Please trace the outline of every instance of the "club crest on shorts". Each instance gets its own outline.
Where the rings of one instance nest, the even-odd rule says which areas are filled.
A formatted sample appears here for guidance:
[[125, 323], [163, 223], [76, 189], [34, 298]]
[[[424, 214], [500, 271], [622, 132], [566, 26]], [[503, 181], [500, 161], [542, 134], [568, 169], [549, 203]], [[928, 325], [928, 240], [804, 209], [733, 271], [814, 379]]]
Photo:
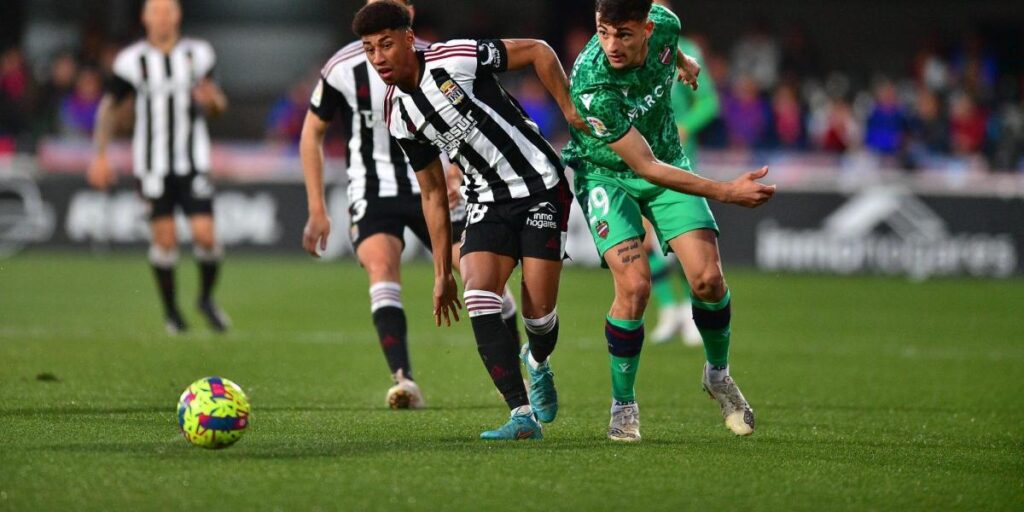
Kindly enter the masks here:
[[601, 220], [596, 224], [595, 231], [601, 239], [605, 239], [608, 237], [610, 229], [607, 221]]
[[465, 94], [461, 87], [458, 86], [454, 81], [449, 79], [442, 83], [439, 88], [442, 93], [453, 106], [459, 105], [465, 98]]
[[659, 60], [663, 65], [667, 65], [671, 63], [672, 59], [673, 50], [670, 45], [665, 45], [665, 46], [659, 55]]
[[360, 233], [358, 225], [353, 224], [350, 228], [350, 241], [355, 242], [359, 240], [359, 235]]

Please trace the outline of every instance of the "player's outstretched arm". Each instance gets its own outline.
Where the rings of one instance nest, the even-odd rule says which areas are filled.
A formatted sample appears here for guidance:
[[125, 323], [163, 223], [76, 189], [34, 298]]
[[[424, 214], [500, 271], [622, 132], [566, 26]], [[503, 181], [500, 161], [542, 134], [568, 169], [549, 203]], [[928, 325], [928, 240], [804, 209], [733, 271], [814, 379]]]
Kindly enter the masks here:
[[319, 251], [326, 250], [327, 242], [331, 227], [331, 221], [327, 213], [323, 180], [323, 172], [324, 160], [322, 148], [329, 124], [312, 112], [307, 112], [300, 140], [300, 155], [307, 195], [308, 211], [308, 220], [303, 232], [303, 248], [314, 257], [319, 257]]
[[87, 171], [87, 182], [96, 189], [104, 190], [116, 183], [116, 175], [108, 162], [106, 153], [109, 142], [113, 136], [115, 117], [114, 112], [119, 102], [114, 95], [108, 93], [103, 96], [97, 110], [93, 139], [95, 152], [94, 157]]
[[541, 40], [525, 39], [508, 39], [502, 41], [508, 51], [508, 70], [517, 70], [532, 65], [538, 78], [557, 103], [566, 120], [572, 127], [585, 133], [590, 133], [589, 126], [581, 117], [574, 104], [569, 93], [569, 81], [556, 53], [547, 43]]
[[764, 167], [757, 171], [747, 173], [730, 182], [720, 182], [704, 178], [665, 163], [657, 159], [643, 135], [635, 128], [630, 128], [626, 135], [619, 140], [609, 145], [637, 174], [646, 180], [657, 185], [687, 194], [701, 196], [709, 199], [751, 208], [759, 206], [771, 198], [776, 190], [775, 185], [765, 185], [755, 181], [767, 175], [768, 168]]
[[422, 206], [426, 223], [430, 236], [434, 263], [435, 283], [433, 298], [433, 311], [436, 325], [440, 326], [443, 320], [447, 326], [451, 326], [451, 317], [459, 321], [458, 309], [461, 309], [457, 288], [452, 272], [452, 238], [447, 181], [444, 168], [440, 158], [436, 158], [423, 169], [417, 169], [416, 175], [420, 186]]

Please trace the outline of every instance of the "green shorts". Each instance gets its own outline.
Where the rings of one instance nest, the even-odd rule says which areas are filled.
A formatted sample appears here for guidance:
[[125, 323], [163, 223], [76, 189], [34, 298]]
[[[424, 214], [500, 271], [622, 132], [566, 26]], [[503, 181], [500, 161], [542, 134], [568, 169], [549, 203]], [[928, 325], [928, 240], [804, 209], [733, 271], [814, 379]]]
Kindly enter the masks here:
[[602, 260], [606, 252], [617, 244], [630, 239], [645, 236], [642, 216], [651, 222], [665, 254], [671, 251], [668, 242], [685, 233], [700, 229], [709, 229], [719, 233], [717, 224], [705, 198], [681, 193], [653, 184], [631, 172], [618, 172], [585, 164], [574, 170], [574, 187], [576, 197], [588, 222], [591, 234]]

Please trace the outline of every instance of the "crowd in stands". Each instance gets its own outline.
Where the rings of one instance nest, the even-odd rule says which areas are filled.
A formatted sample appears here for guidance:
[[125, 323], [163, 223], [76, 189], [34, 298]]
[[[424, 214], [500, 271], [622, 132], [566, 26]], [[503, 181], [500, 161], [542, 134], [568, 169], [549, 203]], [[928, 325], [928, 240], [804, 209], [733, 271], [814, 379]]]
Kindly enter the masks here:
[[[737, 151], [804, 151], [843, 154], [869, 152], [888, 160], [895, 167], [909, 170], [947, 167], [952, 164], [1003, 171], [1024, 170], [1024, 77], [1004, 68], [981, 36], [962, 37], [949, 44], [928, 43], [908, 59], [907, 72], [900, 76], [874, 75], [871, 70], [828, 71], [818, 57], [828, 49], [817, 48], [806, 33], [796, 28], [783, 36], [755, 27], [728, 47], [716, 47], [698, 33], [690, 36], [702, 50], [704, 71], [712, 76], [721, 104], [718, 120], [698, 135], [701, 147]], [[78, 53], [59, 52], [46, 62], [27, 62], [18, 46], [0, 50], [0, 153], [30, 146], [42, 136], [89, 137], [105, 77], [109, 72], [117, 46], [94, 42]], [[266, 140], [296, 144], [315, 77], [302, 77], [276, 101], [266, 102]], [[559, 140], [566, 138], [561, 115], [537, 80], [523, 74], [509, 81], [512, 91], [549, 137]], [[567, 33], [561, 51], [567, 69], [592, 33], [585, 27]]]

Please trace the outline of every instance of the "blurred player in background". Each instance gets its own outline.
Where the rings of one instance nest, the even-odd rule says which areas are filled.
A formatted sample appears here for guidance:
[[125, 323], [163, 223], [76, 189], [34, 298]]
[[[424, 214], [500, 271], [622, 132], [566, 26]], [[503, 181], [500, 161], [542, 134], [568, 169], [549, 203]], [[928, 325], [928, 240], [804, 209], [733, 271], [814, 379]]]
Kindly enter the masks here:
[[[303, 238], [304, 249], [315, 257], [325, 248], [331, 227], [324, 196], [322, 147], [329, 124], [340, 109], [350, 124], [349, 152], [347, 174], [350, 218], [349, 235], [360, 263], [368, 274], [371, 315], [392, 376], [393, 386], [387, 391], [386, 400], [391, 408], [423, 408], [425, 404], [422, 392], [413, 378], [407, 340], [407, 322], [401, 298], [401, 254], [404, 248], [404, 232], [407, 227], [430, 248], [430, 240], [421, 205], [419, 184], [398, 142], [390, 137], [385, 124], [383, 108], [386, 86], [368, 63], [361, 41], [356, 41], [340, 49], [321, 70], [321, 78], [313, 94], [301, 137], [300, 148], [307, 191], [309, 215]], [[464, 228], [466, 209], [458, 190], [460, 180], [457, 169], [449, 173], [449, 202], [452, 207], [453, 231], [459, 235]], [[515, 301], [506, 287], [503, 302], [502, 319], [518, 344]], [[414, 17], [415, 12], [411, 1], [398, 0]], [[417, 50], [424, 50], [429, 44], [418, 39], [414, 43]], [[452, 245], [453, 261], [458, 261], [458, 245]]]
[[217, 280], [223, 249], [216, 241], [212, 203], [214, 190], [210, 178], [210, 143], [205, 117], [221, 115], [227, 109], [227, 99], [212, 78], [216, 59], [212, 48], [206, 41], [180, 37], [181, 12], [178, 0], [146, 0], [141, 16], [147, 38], [124, 49], [117, 55], [108, 89], [99, 106], [94, 137], [96, 153], [88, 171], [88, 182], [95, 187], [105, 189], [116, 183], [116, 174], [108, 162], [106, 150], [113, 133], [116, 106], [131, 95], [135, 96], [135, 124], [133, 140], [133, 168], [141, 194], [148, 201], [152, 239], [149, 254], [163, 305], [168, 333], [176, 334], [188, 329], [177, 304], [174, 271], [179, 256], [174, 214], [179, 207], [189, 219], [195, 256], [200, 268], [200, 294], [197, 306], [212, 330], [223, 333], [230, 322], [213, 300], [212, 293]]
[[[466, 306], [484, 366], [512, 413], [504, 426], [481, 434], [482, 439], [507, 440], [542, 438], [541, 422], [554, 421], [557, 411], [557, 398], [549, 358], [557, 343], [558, 323], [556, 304], [571, 199], [560, 160], [534, 123], [498, 83], [495, 73], [532, 66], [547, 90], [553, 95], [567, 119], [584, 128], [568, 94], [568, 81], [555, 53], [540, 40], [457, 40], [431, 46], [427, 51], [416, 51], [409, 13], [395, 1], [380, 1], [365, 6], [357, 15], [352, 27], [363, 43], [367, 58], [388, 87], [385, 99], [385, 122], [407, 155], [421, 185], [424, 215], [434, 248], [435, 275], [434, 312], [437, 323], [448, 322], [459, 306], [448, 247], [452, 241], [443, 165], [440, 157], [442, 150], [465, 174], [464, 194], [469, 205], [460, 256]], [[518, 262], [522, 262], [522, 307], [529, 343], [523, 353], [501, 321], [502, 291]], [[528, 393], [519, 367], [520, 357], [526, 365], [532, 384]]]
[[571, 93], [579, 111], [590, 126], [591, 135], [571, 128], [572, 139], [562, 154], [575, 171], [575, 193], [590, 225], [592, 237], [614, 280], [615, 298], [606, 320], [605, 333], [609, 349], [613, 396], [608, 437], [614, 441], [639, 442], [639, 414], [634, 387], [644, 336], [643, 320], [651, 285], [651, 272], [643, 247], [644, 217], [650, 220], [665, 253], [672, 249], [678, 256], [691, 287], [695, 321], [703, 337], [707, 359], [702, 380], [706, 391], [719, 402], [726, 425], [738, 435], [751, 434], [754, 427], [753, 411], [729, 375], [728, 359], [731, 329], [730, 296], [723, 277], [717, 243], [718, 229], [705, 198], [751, 207], [758, 206], [772, 197], [775, 188], [756, 182], [767, 174], [767, 167], [726, 183], [705, 179], [694, 174], [680, 142], [671, 105], [671, 89], [677, 76], [696, 88], [700, 65], [677, 49], [681, 21], [670, 11], [647, 0], [596, 0], [597, 34], [579, 56], [573, 68]]
[[[701, 346], [702, 338], [693, 320], [689, 295], [691, 290], [685, 277], [663, 254], [657, 244], [653, 229], [648, 220], [644, 219], [646, 233], [645, 242], [652, 279], [652, 296], [659, 306], [658, 323], [651, 334], [652, 342], [664, 344], [680, 334], [686, 346]], [[696, 91], [682, 82], [677, 82], [672, 89], [672, 105], [675, 121], [684, 150], [693, 168], [698, 167], [697, 154], [697, 137], [702, 130], [717, 118], [721, 109], [716, 88], [710, 73], [706, 72], [698, 74]], [[704, 67], [704, 60], [699, 48], [694, 41], [680, 34], [678, 41], [679, 50], [696, 60], [700, 66]], [[671, 9], [670, 1], [665, 0], [655, 0], [655, 3]], [[682, 295], [677, 294], [674, 280], [677, 276], [682, 289]]]

